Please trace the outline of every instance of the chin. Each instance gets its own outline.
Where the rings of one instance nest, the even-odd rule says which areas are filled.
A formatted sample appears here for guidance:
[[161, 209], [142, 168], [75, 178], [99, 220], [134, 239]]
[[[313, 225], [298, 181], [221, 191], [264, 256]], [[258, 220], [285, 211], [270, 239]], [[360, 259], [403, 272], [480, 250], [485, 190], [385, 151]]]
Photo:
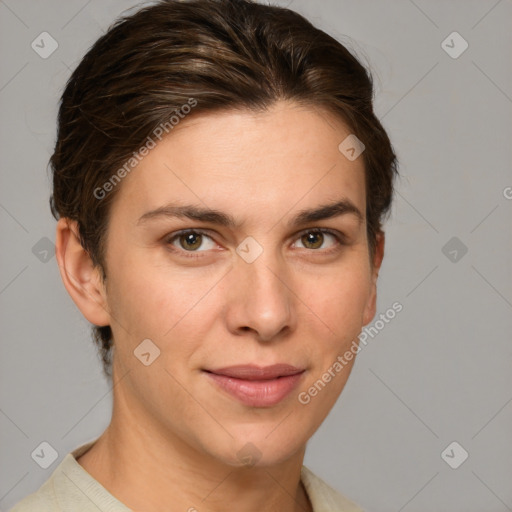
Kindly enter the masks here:
[[235, 435], [230, 431], [233, 436], [225, 445], [216, 442], [215, 447], [209, 446], [209, 450], [212, 456], [228, 466], [237, 467], [271, 467], [282, 463], [289, 459], [305, 448], [306, 440], [304, 436], [290, 435], [290, 425], [285, 426], [283, 421], [283, 426], [278, 426], [276, 430], [282, 427], [282, 433], [272, 432], [272, 428], [252, 428], [252, 433]]

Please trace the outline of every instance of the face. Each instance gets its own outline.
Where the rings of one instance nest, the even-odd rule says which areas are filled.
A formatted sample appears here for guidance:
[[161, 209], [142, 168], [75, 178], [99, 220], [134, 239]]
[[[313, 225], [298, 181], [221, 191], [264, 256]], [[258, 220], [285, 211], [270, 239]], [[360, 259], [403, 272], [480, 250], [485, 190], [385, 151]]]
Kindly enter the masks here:
[[[291, 103], [279, 103], [266, 113], [224, 112], [199, 116], [185, 121], [155, 147], [124, 180], [112, 206], [106, 245], [106, 301], [115, 341], [114, 377], [126, 409], [136, 413], [139, 424], [200, 453], [230, 465], [242, 465], [241, 454], [252, 450], [260, 466], [282, 462], [302, 448], [330, 411], [349, 377], [353, 359], [340, 368], [336, 365], [375, 313], [375, 286], [379, 262], [370, 264], [366, 225], [365, 178], [362, 157], [350, 162], [337, 147], [351, 133], [341, 122], [320, 111]], [[144, 365], [134, 353], [143, 354]]]

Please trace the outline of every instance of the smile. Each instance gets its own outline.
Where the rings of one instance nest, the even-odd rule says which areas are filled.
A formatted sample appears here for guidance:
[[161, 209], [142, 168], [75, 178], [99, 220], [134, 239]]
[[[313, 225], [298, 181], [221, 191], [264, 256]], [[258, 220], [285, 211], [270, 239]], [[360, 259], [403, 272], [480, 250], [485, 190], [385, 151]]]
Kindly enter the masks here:
[[237, 366], [215, 370], [205, 370], [206, 375], [220, 388], [245, 405], [252, 407], [271, 407], [276, 405], [287, 397], [298, 385], [305, 370], [288, 365], [281, 364], [262, 368], [250, 365], [244, 366]]

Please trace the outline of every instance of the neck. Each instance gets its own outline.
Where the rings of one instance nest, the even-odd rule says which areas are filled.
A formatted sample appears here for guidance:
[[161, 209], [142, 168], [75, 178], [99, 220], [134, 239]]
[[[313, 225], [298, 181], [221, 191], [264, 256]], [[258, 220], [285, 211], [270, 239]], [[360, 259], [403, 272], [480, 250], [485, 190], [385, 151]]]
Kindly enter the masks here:
[[237, 512], [247, 512], [257, 510], [278, 510], [282, 512], [310, 512], [312, 508], [300, 479], [305, 447], [284, 461], [272, 466], [231, 466], [194, 447], [173, 433], [159, 432], [140, 421], [140, 415], [135, 411], [122, 413], [115, 405], [111, 424], [90, 450], [77, 459], [79, 464], [117, 499], [134, 511], [141, 510], [145, 512], [180, 511], [220, 512], [226, 510], [228, 504], [236, 503]]

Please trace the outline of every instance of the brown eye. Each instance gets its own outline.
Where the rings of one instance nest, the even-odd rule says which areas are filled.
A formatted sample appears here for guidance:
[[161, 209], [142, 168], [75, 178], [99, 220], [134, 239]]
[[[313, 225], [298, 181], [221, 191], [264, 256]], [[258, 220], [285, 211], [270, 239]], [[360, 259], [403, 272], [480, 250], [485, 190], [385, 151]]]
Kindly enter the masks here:
[[202, 252], [215, 248], [215, 243], [209, 235], [196, 230], [190, 230], [188, 231], [183, 231], [174, 235], [169, 237], [166, 242], [176, 248], [176, 249], [188, 252]]
[[309, 249], [319, 249], [322, 245], [324, 240], [324, 236], [322, 232], [318, 232], [309, 232], [305, 234], [300, 238], [304, 246]]
[[202, 234], [193, 232], [180, 235], [178, 239], [179, 239], [181, 247], [186, 250], [195, 250], [201, 246], [202, 240]]
[[322, 252], [327, 252], [343, 245], [344, 245], [343, 233], [330, 232], [330, 230], [322, 229], [315, 229], [302, 232], [302, 233], [295, 243], [296, 244], [300, 242], [303, 248], [314, 250], [322, 249]]

